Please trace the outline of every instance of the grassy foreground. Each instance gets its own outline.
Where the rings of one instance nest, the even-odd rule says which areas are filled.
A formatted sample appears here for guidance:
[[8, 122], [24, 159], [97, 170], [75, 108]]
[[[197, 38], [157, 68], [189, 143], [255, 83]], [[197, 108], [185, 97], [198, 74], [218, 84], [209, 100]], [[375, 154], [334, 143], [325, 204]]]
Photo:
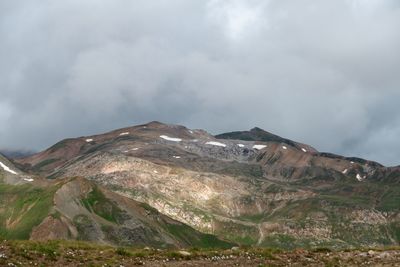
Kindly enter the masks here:
[[317, 249], [312, 251], [300, 250], [285, 251], [272, 249], [250, 248], [234, 248], [226, 250], [207, 250], [194, 248], [187, 250], [163, 250], [147, 248], [140, 249], [134, 248], [120, 248], [84, 242], [70, 241], [53, 241], [45, 242], [23, 241], [0, 241], [0, 266], [120, 266], [248, 266], [255, 266], [259, 267], [268, 266], [362, 266], [395, 266], [400, 263], [400, 247], [394, 247], [382, 249], [374, 249], [334, 251], [324, 248]]

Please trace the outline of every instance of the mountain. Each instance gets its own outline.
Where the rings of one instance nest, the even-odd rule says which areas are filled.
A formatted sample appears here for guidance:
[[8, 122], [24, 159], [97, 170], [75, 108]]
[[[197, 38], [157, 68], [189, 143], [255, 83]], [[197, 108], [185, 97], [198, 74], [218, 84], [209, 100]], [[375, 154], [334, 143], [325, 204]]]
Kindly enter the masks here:
[[[389, 168], [375, 162], [357, 158], [348, 158], [332, 154], [319, 152], [311, 146], [274, 135], [256, 127], [249, 131], [227, 133], [213, 136], [203, 130], [192, 130], [182, 126], [152, 122], [147, 124], [124, 128], [103, 134], [63, 140], [46, 150], [28, 157], [14, 160], [15, 165], [29, 174], [45, 177], [53, 183], [64, 183], [73, 177], [91, 184], [92, 189], [81, 194], [78, 199], [87, 198], [88, 192], [94, 192], [97, 187], [119, 207], [121, 198], [149, 207], [175, 220], [186, 224], [203, 233], [215, 235], [221, 239], [240, 244], [289, 248], [328, 246], [334, 248], [344, 248], [366, 246], [399, 245], [400, 239], [400, 169], [396, 167]], [[96, 213], [90, 207], [80, 205], [91, 214]], [[120, 240], [121, 236], [114, 239]]]

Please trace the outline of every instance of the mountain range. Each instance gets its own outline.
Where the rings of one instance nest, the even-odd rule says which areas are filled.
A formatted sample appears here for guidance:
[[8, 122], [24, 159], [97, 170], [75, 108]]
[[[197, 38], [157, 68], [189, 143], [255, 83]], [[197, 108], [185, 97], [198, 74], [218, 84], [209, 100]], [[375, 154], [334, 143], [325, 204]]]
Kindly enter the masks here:
[[0, 237], [11, 239], [31, 239], [35, 240], [66, 239], [85, 240], [116, 245], [167, 247], [229, 247], [241, 245], [288, 248], [304, 248], [327, 247], [338, 249], [360, 247], [400, 245], [400, 167], [386, 167], [376, 162], [354, 157], [347, 157], [321, 152], [311, 146], [280, 137], [258, 128], [247, 131], [231, 132], [214, 136], [203, 130], [189, 129], [183, 126], [151, 122], [146, 124], [120, 129], [103, 134], [66, 139], [39, 153], [11, 159], [0, 156]]

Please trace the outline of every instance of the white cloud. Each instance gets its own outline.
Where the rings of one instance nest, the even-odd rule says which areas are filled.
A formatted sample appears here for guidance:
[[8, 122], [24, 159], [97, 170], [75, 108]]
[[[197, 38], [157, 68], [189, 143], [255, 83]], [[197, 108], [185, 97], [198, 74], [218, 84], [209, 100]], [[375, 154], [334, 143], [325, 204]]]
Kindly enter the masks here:
[[263, 11], [268, 1], [251, 1], [235, 0], [231, 1], [217, 0], [212, 0], [208, 2], [208, 15], [211, 21], [223, 29], [224, 33], [232, 40], [239, 40], [246, 37], [246, 34], [254, 33], [262, 27], [266, 27], [266, 19], [263, 15]]

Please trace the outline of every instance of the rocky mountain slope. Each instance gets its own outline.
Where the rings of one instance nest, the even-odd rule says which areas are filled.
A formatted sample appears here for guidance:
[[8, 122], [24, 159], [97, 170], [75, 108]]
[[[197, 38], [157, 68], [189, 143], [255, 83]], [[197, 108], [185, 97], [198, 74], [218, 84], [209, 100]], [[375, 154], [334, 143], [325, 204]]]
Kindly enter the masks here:
[[223, 239], [242, 244], [265, 246], [275, 246], [288, 248], [328, 246], [336, 248], [365, 246], [398, 245], [400, 240], [400, 171], [398, 167], [388, 168], [377, 163], [357, 158], [347, 158], [317, 151], [313, 147], [273, 135], [258, 128], [243, 132], [226, 133], [215, 137], [202, 130], [193, 130], [180, 126], [152, 122], [148, 124], [121, 129], [104, 134], [63, 140], [43, 152], [24, 158], [15, 160], [16, 165], [31, 175], [39, 175], [61, 182], [77, 176], [85, 178], [113, 195], [113, 199], [118, 196], [145, 203], [171, 218], [187, 224], [201, 232], [215, 235]]
[[146, 204], [121, 196], [103, 188], [83, 178], [71, 178], [52, 181], [35, 176], [29, 176], [20, 171], [9, 161], [1, 155], [0, 160], [0, 218], [0, 238], [13, 239], [49, 240], [56, 239], [93, 241], [99, 243], [124, 246], [128, 245], [132, 246], [173, 247], [186, 247], [190, 246], [207, 247], [229, 247], [233, 245], [222, 241], [211, 235], [203, 234], [186, 225], [161, 214], [156, 210]]

